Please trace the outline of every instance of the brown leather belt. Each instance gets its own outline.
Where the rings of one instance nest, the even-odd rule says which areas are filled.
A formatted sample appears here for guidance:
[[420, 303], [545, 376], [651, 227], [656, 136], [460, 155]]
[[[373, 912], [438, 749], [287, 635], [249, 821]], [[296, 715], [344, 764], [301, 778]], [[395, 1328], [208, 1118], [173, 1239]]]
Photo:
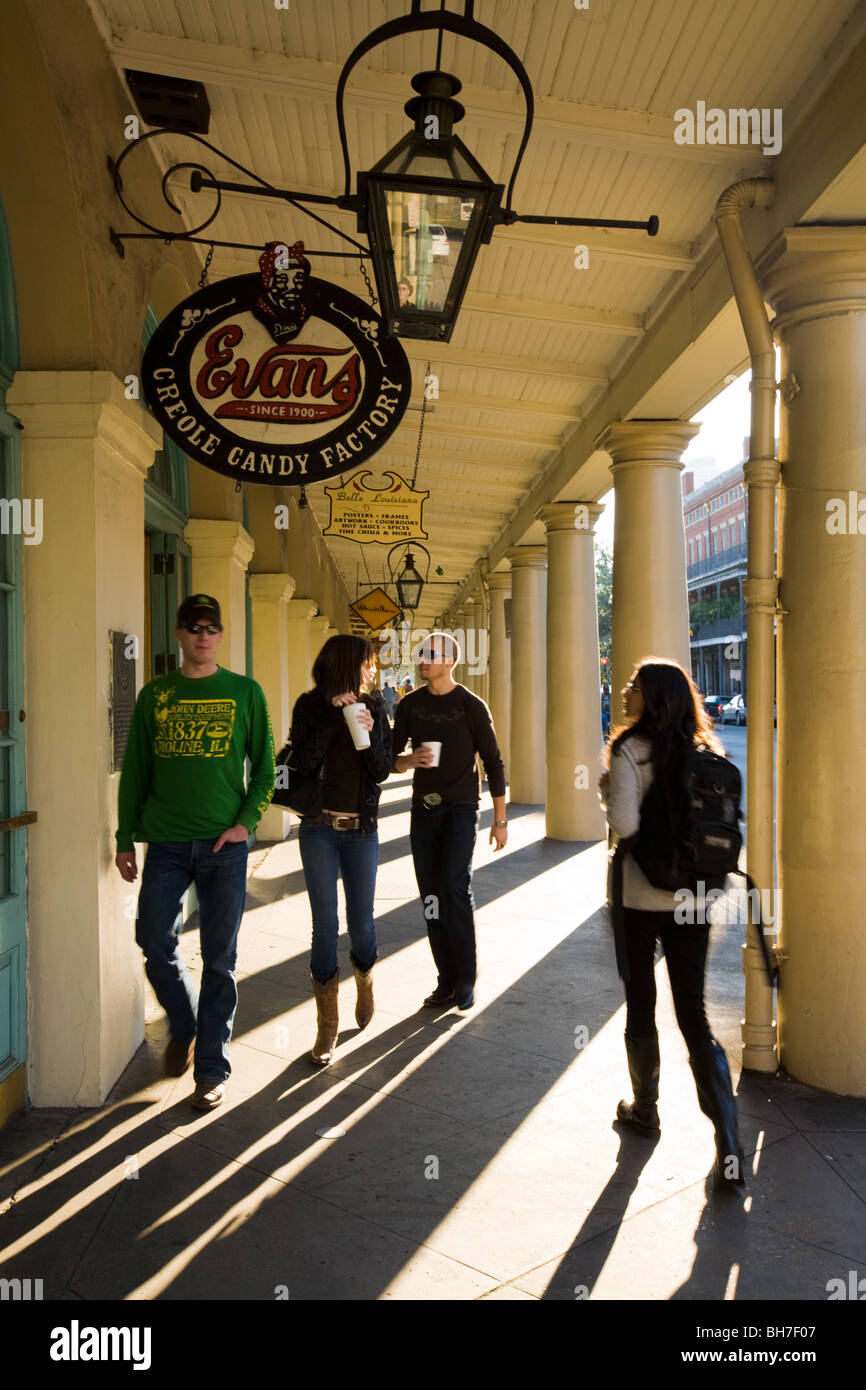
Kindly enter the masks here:
[[338, 830], [356, 830], [360, 828], [360, 815], [342, 815], [324, 811], [320, 816], [312, 818], [313, 823], [326, 825]]

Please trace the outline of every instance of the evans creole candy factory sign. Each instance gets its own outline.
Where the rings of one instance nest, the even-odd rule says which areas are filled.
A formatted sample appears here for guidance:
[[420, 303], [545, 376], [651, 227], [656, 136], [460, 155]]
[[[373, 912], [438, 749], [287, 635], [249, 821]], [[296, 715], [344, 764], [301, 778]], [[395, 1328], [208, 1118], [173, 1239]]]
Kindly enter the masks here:
[[162, 428], [189, 457], [222, 474], [255, 483], [299, 485], [333, 477], [375, 455], [398, 426], [409, 402], [412, 372], [399, 340], [382, 335], [382, 321], [367, 303], [341, 288], [311, 276], [302, 241], [290, 246], [269, 242], [260, 258], [260, 272], [209, 284], [175, 307], [151, 336], [142, 364], [143, 393]]

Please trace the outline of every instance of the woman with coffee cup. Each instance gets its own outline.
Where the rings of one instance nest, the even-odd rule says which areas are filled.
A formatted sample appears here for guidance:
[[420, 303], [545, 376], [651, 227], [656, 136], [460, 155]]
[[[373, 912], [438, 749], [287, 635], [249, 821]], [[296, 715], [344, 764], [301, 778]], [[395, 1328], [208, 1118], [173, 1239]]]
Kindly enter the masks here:
[[357, 988], [356, 1020], [360, 1029], [366, 1027], [373, 1015], [372, 968], [378, 956], [373, 911], [378, 852], [377, 815], [381, 784], [391, 772], [391, 733], [383, 700], [379, 691], [360, 692], [374, 680], [374, 647], [362, 637], [341, 634], [326, 641], [313, 666], [314, 688], [299, 697], [293, 711], [290, 739], [293, 770], [320, 778], [321, 806], [317, 813], [302, 817], [299, 832], [300, 853], [313, 919], [310, 971], [317, 1008], [318, 1033], [310, 1056], [317, 1065], [327, 1066], [333, 1057], [339, 1031], [337, 940], [338, 936], [337, 877], [343, 875], [350, 951]]

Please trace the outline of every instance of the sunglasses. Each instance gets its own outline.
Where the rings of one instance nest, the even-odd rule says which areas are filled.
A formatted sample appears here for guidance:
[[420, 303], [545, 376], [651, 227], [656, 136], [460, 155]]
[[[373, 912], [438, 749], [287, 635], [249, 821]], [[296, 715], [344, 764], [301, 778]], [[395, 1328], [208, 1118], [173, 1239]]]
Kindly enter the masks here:
[[199, 635], [204, 632], [212, 636], [218, 635], [223, 629], [212, 624], [185, 624], [185, 630], [194, 635]]

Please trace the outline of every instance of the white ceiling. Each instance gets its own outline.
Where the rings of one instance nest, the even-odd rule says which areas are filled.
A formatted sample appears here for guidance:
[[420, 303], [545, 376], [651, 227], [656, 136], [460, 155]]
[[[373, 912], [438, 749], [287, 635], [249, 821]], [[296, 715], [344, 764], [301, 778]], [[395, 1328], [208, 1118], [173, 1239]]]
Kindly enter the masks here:
[[[533, 133], [516, 186], [515, 206], [520, 213], [660, 220], [660, 235], [523, 226], [500, 228], [482, 250], [450, 345], [403, 341], [413, 365], [413, 400], [420, 407], [426, 361], [439, 378], [439, 396], [427, 418], [417, 483], [432, 492], [424, 513], [433, 561], [453, 585], [427, 594], [418, 616], [424, 622], [441, 612], [552, 465], [589, 410], [598, 405], [712, 240], [711, 215], [720, 191], [741, 175], [771, 173], [773, 162], [756, 147], [677, 145], [673, 138], [675, 109], [697, 105], [782, 108], [787, 136], [826, 89], [852, 40], [864, 31], [864, 5], [847, 0], [593, 0], [581, 11], [568, 0], [476, 0], [475, 15], [514, 48], [529, 73], [537, 102]], [[332, 194], [343, 191], [334, 101], [337, 76], [352, 47], [374, 27], [409, 11], [408, 0], [292, 0], [285, 11], [267, 0], [91, 0], [117, 66], [202, 80], [212, 111], [209, 140], [280, 187]], [[370, 167], [410, 126], [402, 110], [414, 72], [434, 66], [434, 35], [397, 39], [363, 59], [348, 83], [347, 112], [353, 169]], [[507, 183], [522, 127], [523, 103], [516, 80], [498, 56], [448, 35], [441, 66], [460, 75], [467, 114], [458, 131], [491, 175]], [[356, 263], [327, 256], [341, 244], [333, 234], [272, 199], [225, 195], [221, 217], [209, 230], [223, 241], [301, 240], [319, 250], [314, 271], [367, 297]], [[382, 579], [386, 549], [328, 541], [354, 599], [357, 576]], [[375, 459], [412, 477], [419, 420], [417, 408]], [[211, 270], [215, 276], [255, 270], [255, 253], [217, 250]], [[194, 157], [183, 137], [164, 137], [160, 157], [166, 164]], [[829, 217], [850, 201], [848, 184], [827, 193]], [[322, 526], [329, 507], [319, 484], [307, 494]], [[211, 195], [187, 196], [183, 205], [197, 222]], [[589, 246], [589, 269], [574, 269], [574, 245]], [[328, 209], [324, 215], [354, 234], [354, 217]], [[239, 178], [217, 160], [213, 171]]]

